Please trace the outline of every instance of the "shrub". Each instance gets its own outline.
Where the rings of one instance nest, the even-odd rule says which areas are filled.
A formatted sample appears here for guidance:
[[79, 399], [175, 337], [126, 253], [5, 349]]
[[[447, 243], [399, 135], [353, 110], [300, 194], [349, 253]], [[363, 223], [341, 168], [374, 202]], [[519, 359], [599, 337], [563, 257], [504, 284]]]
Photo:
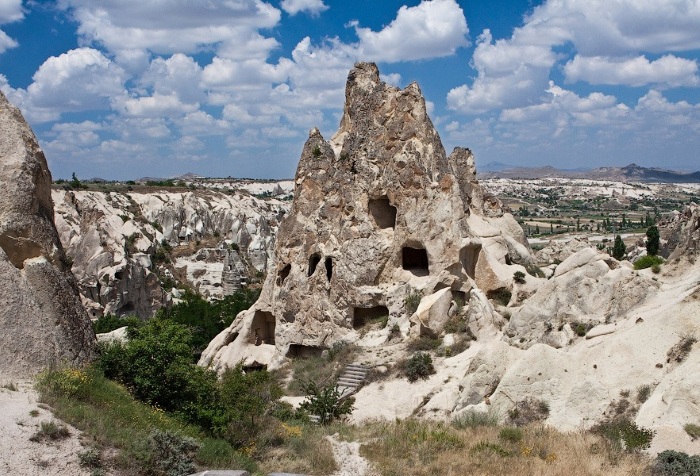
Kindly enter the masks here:
[[184, 476], [194, 473], [195, 467], [193, 459], [194, 455], [200, 446], [194, 439], [181, 436], [175, 432], [169, 431], [154, 430], [151, 434], [149, 440], [149, 456], [147, 466], [150, 474], [157, 476]]
[[467, 428], [473, 428], [487, 426], [497, 426], [499, 423], [499, 417], [497, 414], [490, 412], [483, 412], [472, 410], [468, 410], [455, 417], [452, 421], [452, 425], [456, 428], [460, 429]]
[[654, 474], [666, 476], [700, 476], [700, 455], [690, 456], [685, 453], [670, 450], [666, 450], [658, 454], [653, 469]]
[[[655, 274], [656, 274], [660, 273], [661, 269], [660, 265], [658, 264], [653, 264], [651, 267], [651, 271]], [[656, 279], [655, 277], [654, 279]]]
[[511, 299], [512, 295], [511, 291], [505, 288], [499, 288], [499, 289], [492, 291], [487, 294], [488, 298], [496, 301], [502, 305], [507, 306]]
[[470, 449], [470, 453], [473, 454], [482, 453], [482, 452], [494, 454], [498, 456], [505, 457], [512, 456], [512, 453], [498, 444], [492, 443], [485, 441], [481, 441], [475, 445]]
[[697, 338], [693, 335], [683, 335], [678, 343], [673, 346], [667, 353], [667, 362], [669, 363], [673, 361], [680, 363], [686, 359], [691, 350], [693, 345], [697, 342]]
[[599, 434], [605, 438], [616, 448], [625, 450], [629, 452], [635, 452], [649, 448], [655, 432], [652, 430], [640, 427], [634, 422], [627, 417], [622, 417], [610, 421], [602, 422], [592, 428], [592, 431]]
[[125, 326], [134, 327], [138, 327], [143, 323], [137, 316], [133, 315], [124, 317], [121, 317], [108, 313], [93, 322], [93, 328], [95, 333], [106, 333]]
[[620, 235], [615, 236], [614, 244], [612, 250], [612, 255], [615, 259], [619, 260], [623, 259], [626, 253], [626, 248], [622, 239]]
[[648, 400], [648, 399], [651, 394], [652, 389], [650, 385], [643, 385], [638, 388], [637, 393], [637, 400], [639, 403], [643, 403]]
[[92, 378], [91, 374], [81, 369], [69, 368], [49, 372], [45, 372], [38, 376], [37, 386], [40, 391], [46, 393], [80, 399], [85, 397], [89, 391]]
[[326, 425], [343, 416], [352, 413], [354, 402], [354, 397], [342, 398], [337, 384], [321, 387], [317, 386], [315, 382], [310, 381], [302, 383], [302, 387], [307, 395], [307, 399], [301, 403], [300, 408], [310, 414], [318, 416], [321, 424]]
[[409, 316], [413, 315], [416, 311], [421, 301], [422, 297], [421, 293], [414, 291], [406, 296], [404, 301], [406, 312]]
[[637, 270], [645, 269], [651, 267], [655, 265], [660, 266], [663, 262], [663, 258], [653, 255], [646, 255], [641, 257], [634, 262], [634, 269]]
[[652, 226], [647, 229], [646, 234], [647, 238], [646, 247], [648, 255], [654, 256], [658, 254], [660, 242], [660, 236], [658, 228], [656, 226]]
[[91, 468], [101, 468], [102, 464], [100, 456], [100, 451], [95, 448], [90, 448], [82, 452], [78, 453], [78, 458], [81, 466]]
[[528, 398], [516, 403], [514, 408], [509, 411], [509, 418], [512, 424], [519, 426], [523, 426], [533, 422], [545, 420], [549, 415], [549, 406], [546, 401], [539, 399]]
[[419, 379], [425, 379], [430, 375], [434, 374], [435, 370], [433, 365], [431, 356], [429, 354], [422, 352], [418, 352], [405, 362], [404, 372], [410, 382], [413, 382]]
[[513, 278], [516, 283], [523, 284], [526, 282], [525, 277], [525, 273], [524, 273], [521, 271], [516, 271], [513, 276]]

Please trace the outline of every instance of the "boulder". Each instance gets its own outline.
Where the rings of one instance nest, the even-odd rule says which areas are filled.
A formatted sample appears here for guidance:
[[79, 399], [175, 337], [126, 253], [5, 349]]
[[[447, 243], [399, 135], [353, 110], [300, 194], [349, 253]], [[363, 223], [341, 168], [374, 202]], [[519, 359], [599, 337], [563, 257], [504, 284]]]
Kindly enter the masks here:
[[43, 153], [33, 133], [18, 109], [11, 105], [0, 91], [0, 226], [0, 273], [3, 277], [3, 284], [0, 290], [0, 368], [4, 373], [24, 376], [31, 375], [52, 365], [78, 365], [88, 361], [94, 356], [95, 338], [90, 321], [81, 303], [76, 282], [64, 253], [53, 219], [53, 203], [51, 199], [51, 176]]
[[452, 306], [452, 294], [449, 288], [444, 288], [422, 299], [415, 313], [411, 318], [411, 332], [413, 336], [428, 336], [435, 337], [440, 334], [450, 317], [450, 309]]

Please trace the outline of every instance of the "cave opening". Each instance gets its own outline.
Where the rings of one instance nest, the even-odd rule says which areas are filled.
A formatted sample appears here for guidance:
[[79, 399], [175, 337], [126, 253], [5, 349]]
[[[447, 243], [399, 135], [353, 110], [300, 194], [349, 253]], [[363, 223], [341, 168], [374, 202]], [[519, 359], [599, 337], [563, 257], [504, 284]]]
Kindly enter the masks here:
[[353, 328], [357, 330], [365, 326], [374, 322], [378, 322], [385, 318], [388, 319], [389, 311], [386, 306], [376, 306], [367, 308], [357, 307], [353, 308]]
[[271, 312], [258, 310], [255, 313], [251, 324], [249, 342], [257, 346], [263, 344], [275, 345], [275, 334], [276, 322], [274, 316]]
[[415, 248], [406, 246], [402, 248], [402, 268], [409, 271], [416, 276], [425, 276], [429, 275], [429, 262], [427, 252], [424, 248]]
[[321, 259], [321, 255], [317, 253], [313, 253], [309, 259], [309, 264], [307, 276], [310, 277], [313, 275]]
[[389, 199], [385, 196], [378, 198], [369, 200], [368, 206], [370, 213], [378, 227], [382, 229], [394, 229], [396, 222], [397, 208], [391, 204]]

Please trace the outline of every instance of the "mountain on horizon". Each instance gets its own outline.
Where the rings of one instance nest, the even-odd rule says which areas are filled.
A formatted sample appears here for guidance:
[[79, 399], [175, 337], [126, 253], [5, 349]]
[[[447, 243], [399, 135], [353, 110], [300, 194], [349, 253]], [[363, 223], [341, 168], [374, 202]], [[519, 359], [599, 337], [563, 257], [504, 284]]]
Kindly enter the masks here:
[[602, 180], [626, 182], [689, 183], [700, 183], [700, 171], [692, 172], [687, 172], [645, 167], [633, 163], [623, 167], [602, 167], [591, 169], [574, 169], [570, 170], [560, 169], [551, 166], [535, 167], [514, 167], [498, 170], [478, 171], [480, 178], [506, 178], [517, 179], [560, 178], [572, 178]]

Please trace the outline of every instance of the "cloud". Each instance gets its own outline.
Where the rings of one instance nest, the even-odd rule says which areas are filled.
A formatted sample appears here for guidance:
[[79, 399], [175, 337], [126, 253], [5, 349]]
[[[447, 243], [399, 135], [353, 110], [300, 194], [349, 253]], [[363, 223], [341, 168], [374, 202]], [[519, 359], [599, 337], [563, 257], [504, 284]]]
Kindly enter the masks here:
[[357, 55], [371, 61], [393, 62], [424, 59], [452, 55], [460, 47], [469, 46], [466, 36], [469, 31], [463, 11], [455, 0], [434, 0], [432, 1], [423, 1], [415, 7], [402, 6], [399, 10], [397, 16], [388, 26], [377, 32], [361, 27], [356, 22], [352, 24], [360, 41], [357, 47]]
[[91, 0], [59, 0], [59, 7], [69, 10], [79, 25], [78, 32], [84, 42], [102, 45], [126, 64], [138, 65], [147, 52], [165, 55], [176, 53], [194, 53], [204, 48], [217, 48], [220, 54], [233, 54], [237, 57], [256, 56], [262, 51], [268, 52], [279, 44], [273, 39], [264, 39], [258, 33], [258, 29], [276, 27], [281, 17], [281, 11], [260, 0], [233, 0], [221, 2], [173, 1], [152, 2], [137, 0], [106, 0], [98, 2]]
[[317, 16], [322, 12], [328, 10], [328, 6], [324, 4], [323, 0], [282, 0], [281, 5], [280, 3], [281, 8], [289, 14], [293, 16], [300, 12], [306, 12], [313, 16]]
[[[6, 24], [22, 20], [24, 17], [24, 12], [22, 8], [22, 0], [0, 0], [0, 25]], [[17, 47], [19, 45], [17, 41], [7, 35], [4, 31], [0, 30], [0, 55], [11, 48]]]
[[546, 95], [550, 73], [566, 55], [561, 50], [575, 52], [576, 56], [563, 67], [569, 81], [588, 81], [594, 84], [613, 84], [636, 85], [655, 84], [666, 87], [697, 85], [697, 63], [670, 54], [650, 62], [642, 53], [662, 53], [670, 51], [690, 51], [700, 48], [700, 1], [654, 0], [548, 0], [525, 17], [523, 26], [516, 28], [510, 38], [493, 41], [490, 31], [486, 30], [480, 35], [471, 64], [478, 74], [472, 82], [455, 87], [448, 93], [447, 100], [450, 109], [467, 114], [473, 114], [539, 104]]
[[592, 84], [601, 84], [639, 86], [654, 84], [668, 87], [691, 86], [696, 86], [700, 84], [698, 76], [698, 66], [696, 61], [677, 57], [672, 55], [666, 55], [654, 61], [649, 61], [644, 55], [631, 58], [585, 57], [578, 55], [564, 66], [564, 72], [568, 82], [585, 81]]
[[124, 71], [95, 49], [89, 48], [80, 48], [71, 50], [56, 57], [48, 57], [32, 77], [33, 81], [25, 90], [20, 89], [14, 90], [10, 94], [30, 120], [40, 122], [58, 120], [62, 113], [109, 109], [114, 99], [125, 94], [124, 83], [125, 79]]
[[167, 116], [175, 116], [182, 115], [199, 110], [199, 104], [183, 103], [176, 94], [171, 94], [165, 95], [156, 93], [152, 96], [148, 96], [124, 99], [117, 107], [121, 112], [127, 116], [140, 117], [149, 117], [153, 118]]

